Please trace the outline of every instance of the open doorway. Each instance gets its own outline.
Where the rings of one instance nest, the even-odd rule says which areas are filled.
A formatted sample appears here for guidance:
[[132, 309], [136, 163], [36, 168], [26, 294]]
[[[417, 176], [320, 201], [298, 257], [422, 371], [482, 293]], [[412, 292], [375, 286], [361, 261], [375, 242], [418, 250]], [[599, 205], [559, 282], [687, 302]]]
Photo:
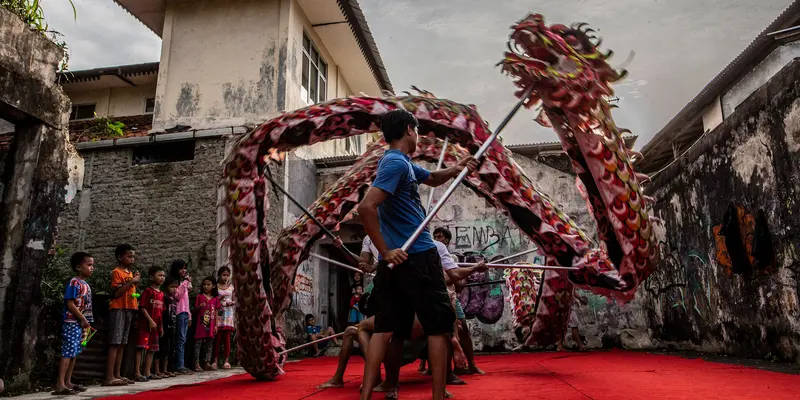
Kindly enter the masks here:
[[[329, 325], [337, 332], [342, 332], [348, 325], [348, 317], [350, 309], [350, 302], [352, 295], [352, 284], [354, 280], [354, 272], [349, 270], [332, 265], [328, 265], [328, 299], [327, 310]], [[322, 245], [330, 258], [346, 264], [350, 264], [342, 251], [331, 245]], [[361, 250], [361, 242], [348, 242], [344, 245], [357, 256]]]

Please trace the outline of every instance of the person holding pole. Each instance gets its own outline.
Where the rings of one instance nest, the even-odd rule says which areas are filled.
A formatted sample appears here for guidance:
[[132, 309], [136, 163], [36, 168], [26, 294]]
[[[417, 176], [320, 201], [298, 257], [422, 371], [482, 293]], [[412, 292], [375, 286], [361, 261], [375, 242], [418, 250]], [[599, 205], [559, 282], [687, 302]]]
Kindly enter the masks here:
[[427, 226], [406, 251], [400, 249], [425, 220], [425, 210], [421, 203], [418, 188], [419, 182], [436, 188], [459, 175], [464, 168], [473, 171], [478, 165], [474, 157], [465, 157], [455, 166], [432, 173], [412, 163], [409, 155], [416, 151], [419, 121], [407, 110], [398, 109], [387, 112], [381, 119], [383, 135], [390, 148], [379, 162], [376, 178], [357, 209], [366, 232], [379, 252], [380, 260], [374, 280], [373, 295], [376, 301], [375, 333], [370, 340], [363, 380], [362, 400], [370, 400], [379, 372], [379, 367], [391, 341], [390, 354], [402, 351], [403, 339], [410, 337], [415, 313], [428, 337], [429, 361], [433, 377], [433, 400], [444, 399], [448, 342], [453, 330], [455, 316], [447, 291], [440, 258]]

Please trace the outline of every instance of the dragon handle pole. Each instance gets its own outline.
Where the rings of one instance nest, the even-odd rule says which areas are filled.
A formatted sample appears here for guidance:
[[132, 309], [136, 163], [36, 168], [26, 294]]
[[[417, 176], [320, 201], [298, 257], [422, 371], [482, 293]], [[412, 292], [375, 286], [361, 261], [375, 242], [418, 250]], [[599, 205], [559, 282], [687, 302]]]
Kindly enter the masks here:
[[[401, 248], [405, 253], [411, 247], [444, 204], [448, 198], [452, 195], [457, 187], [466, 177], [471, 172], [465, 167], [451, 185], [447, 189], [434, 207]], [[479, 160], [499, 135], [512, 118], [529, 98], [533, 90], [533, 87], [529, 87], [514, 107], [504, 119], [492, 135], [488, 138], [474, 155], [475, 159]], [[388, 267], [393, 268], [394, 264], [389, 264]]]
[[[318, 220], [295, 198], [284, 188], [273, 179], [270, 175], [266, 175], [275, 188], [277, 188], [281, 192], [308, 217], [322, 229], [325, 234], [332, 238], [337, 238], [338, 236], [333, 233]], [[354, 254], [348, 249], [343, 246], [341, 248], [350, 260], [352, 262], [358, 263], [359, 257]]]
[[[567, 271], [577, 271], [580, 269], [577, 267], [567, 267], [557, 266], [537, 265], [513, 264], [506, 264], [489, 263], [485, 264], [488, 268], [497, 269], [521, 269], [544, 270]], [[456, 263], [460, 267], [470, 267], [478, 265], [478, 263]]]
[[[441, 169], [446, 152], [449, 141], [449, 137], [445, 137], [441, 152], [436, 169], [437, 170]], [[426, 211], [429, 211], [431, 207], [433, 199], [433, 195], [435, 191], [435, 187], [431, 187], [429, 191], [428, 199], [426, 209]]]

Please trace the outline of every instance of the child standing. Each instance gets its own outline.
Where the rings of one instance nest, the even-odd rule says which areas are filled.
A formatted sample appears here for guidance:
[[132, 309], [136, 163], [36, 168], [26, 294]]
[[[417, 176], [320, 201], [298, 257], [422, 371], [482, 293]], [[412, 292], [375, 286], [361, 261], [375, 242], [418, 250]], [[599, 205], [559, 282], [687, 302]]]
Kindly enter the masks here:
[[172, 277], [168, 277], [163, 287], [164, 295], [164, 312], [162, 317], [163, 329], [163, 333], [159, 340], [159, 349], [155, 356], [155, 375], [164, 378], [173, 377], [177, 375], [168, 371], [168, 366], [170, 358], [173, 354], [175, 347], [177, 308], [175, 297], [176, 292], [179, 284], [177, 280]]
[[232, 334], [234, 330], [234, 310], [235, 302], [233, 297], [234, 289], [230, 279], [231, 275], [230, 267], [222, 266], [218, 271], [219, 282], [217, 285], [217, 289], [220, 306], [217, 321], [217, 333], [214, 346], [212, 370], [217, 369], [217, 365], [220, 347], [223, 351], [223, 369], [228, 369], [232, 368], [229, 362], [231, 339]]
[[[149, 269], [148, 274], [150, 281], [150, 286], [142, 293], [140, 301], [140, 309], [142, 318], [139, 321], [139, 326], [135, 369], [136, 373], [135, 380], [138, 382], [146, 382], [151, 379], [161, 379], [161, 377], [151, 375], [151, 368], [155, 352], [159, 351], [159, 338], [163, 333], [162, 318], [164, 306], [164, 294], [160, 288], [165, 279], [165, 273], [161, 267], [154, 266]], [[144, 354], [145, 361], [144, 376], [141, 372], [141, 361]]]
[[132, 321], [138, 309], [138, 302], [135, 296], [136, 290], [136, 284], [140, 282], [140, 275], [138, 271], [133, 271], [133, 266], [135, 259], [135, 250], [128, 244], [120, 244], [115, 250], [115, 256], [119, 265], [112, 271], [111, 280], [111, 293], [113, 298], [110, 302], [109, 321], [109, 340], [110, 346], [107, 359], [107, 368], [104, 386], [118, 386], [130, 384], [134, 382], [121, 376], [121, 365], [123, 358], [124, 349], [127, 343]]
[[359, 284], [353, 287], [353, 292], [352, 296], [350, 300], [350, 309], [348, 317], [348, 325], [355, 325], [361, 322], [364, 318], [364, 314], [360, 310], [358, 305], [361, 297], [363, 294], [363, 287]]
[[71, 266], [76, 273], [75, 277], [70, 280], [66, 287], [64, 296], [65, 308], [63, 314], [62, 337], [62, 357], [59, 364], [59, 375], [55, 390], [51, 395], [73, 395], [87, 390], [83, 387], [72, 384], [71, 379], [77, 355], [81, 353], [83, 349], [81, 343], [84, 332], [89, 330], [93, 321], [91, 289], [85, 280], [92, 275], [94, 259], [91, 255], [79, 251], [71, 257], [70, 262]]
[[179, 259], [174, 261], [171, 266], [170, 276], [178, 282], [175, 298], [176, 302], [176, 341], [175, 345], [176, 371], [183, 374], [191, 374], [191, 370], [185, 367], [185, 350], [188, 328], [191, 322], [191, 316], [189, 302], [189, 292], [192, 288], [191, 278], [188, 272], [188, 268], [187, 263], [183, 260]]
[[[195, 304], [195, 312], [197, 315], [195, 333], [195, 372], [202, 372], [204, 368], [208, 371], [211, 367], [210, 362], [212, 346], [216, 331], [216, 314], [220, 308], [220, 304], [217, 295], [216, 282], [212, 275], [204, 279], [201, 286], [201, 294], [197, 296]], [[200, 357], [204, 351], [203, 368], [201, 368]]]

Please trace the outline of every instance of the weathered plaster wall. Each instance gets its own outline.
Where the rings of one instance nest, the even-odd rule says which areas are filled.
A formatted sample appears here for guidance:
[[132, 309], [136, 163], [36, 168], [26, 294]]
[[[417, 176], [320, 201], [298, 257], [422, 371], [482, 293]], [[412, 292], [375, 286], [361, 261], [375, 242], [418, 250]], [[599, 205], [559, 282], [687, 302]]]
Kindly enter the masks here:
[[279, 72], [281, 53], [285, 57], [286, 49], [280, 42], [281, 11], [280, 0], [236, 0], [222, 2], [211, 0], [168, 2], [165, 16], [154, 120], [154, 129], [169, 128], [179, 124], [200, 128], [212, 128], [262, 122], [282, 108], [285, 77]]
[[0, 117], [14, 125], [13, 140], [4, 143], [0, 156], [0, 184], [4, 187], [0, 201], [0, 374], [9, 392], [27, 391], [36, 383], [35, 371], [47, 370], [55, 363], [42, 351], [52, 344], [46, 339], [54, 333], [46, 328], [52, 326], [39, 315], [42, 310], [42, 294], [40, 286], [48, 255], [57, 231], [57, 217], [65, 201], [65, 190], [68, 185], [68, 160], [74, 155], [65, 130], [70, 105], [69, 100], [55, 84], [55, 70], [63, 54], [57, 46], [40, 34], [31, 30], [22, 20], [0, 7]]
[[[797, 162], [800, 142], [800, 62], [796, 59], [787, 65], [745, 101], [718, 127], [699, 140], [686, 156], [665, 170], [647, 189], [657, 200], [654, 213], [665, 221], [665, 227], [656, 231], [663, 259], [655, 273], [639, 292], [646, 307], [647, 325], [662, 345], [742, 356], [800, 361], [800, 307], [798, 301], [800, 258], [798, 228], [800, 224], [800, 166]], [[720, 247], [715, 241], [714, 228], [722, 224], [729, 203], [741, 206], [746, 213], [755, 216], [761, 209], [765, 214], [777, 260], [775, 271], [757, 271], [739, 274], [729, 272], [725, 258], [717, 255]], [[729, 248], [730, 257], [734, 260], [744, 259]]]
[[[290, 21], [287, 26], [288, 49], [286, 89], [286, 109], [290, 110], [305, 107], [309, 105], [302, 97], [302, 87], [303, 37], [304, 31], [319, 50], [321, 56], [328, 64], [326, 100], [344, 97], [354, 94], [341, 72], [341, 70], [306, 17], [296, 0], [290, 0]], [[331, 140], [296, 150], [296, 154], [300, 157], [308, 159], [355, 154], [361, 154], [365, 149], [362, 136]]]
[[103, 117], [107, 116], [116, 117], [140, 115], [145, 114], [145, 103], [147, 98], [154, 98], [156, 94], [156, 85], [154, 83], [150, 85], [143, 85], [135, 87], [119, 87], [89, 90], [68, 90], [67, 93], [72, 101], [73, 105], [88, 104], [96, 104], [95, 111], [99, 117]]

